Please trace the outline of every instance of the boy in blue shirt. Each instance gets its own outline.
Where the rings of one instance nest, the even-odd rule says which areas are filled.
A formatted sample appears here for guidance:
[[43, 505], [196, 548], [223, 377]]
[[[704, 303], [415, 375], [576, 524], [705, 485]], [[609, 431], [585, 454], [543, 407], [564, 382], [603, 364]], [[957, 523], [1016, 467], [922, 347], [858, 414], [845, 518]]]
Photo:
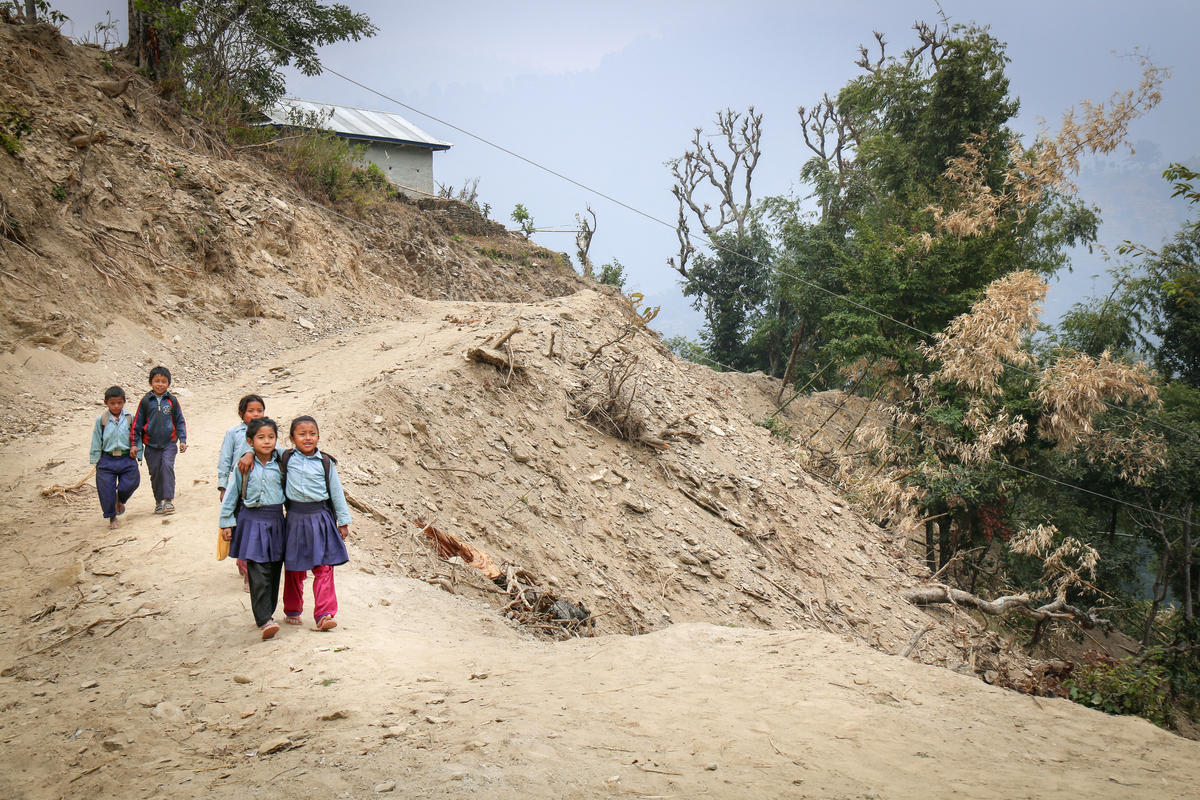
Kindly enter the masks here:
[[98, 417], [94, 426], [88, 462], [96, 465], [96, 485], [104, 517], [109, 520], [109, 529], [118, 528], [117, 516], [125, 512], [125, 504], [140, 484], [139, 453], [133, 435], [133, 416], [125, 409], [126, 395], [120, 386], [112, 386], [106, 390], [104, 399], [107, 410]]
[[156, 366], [150, 371], [149, 378], [151, 389], [140, 401], [133, 423], [134, 443], [142, 446], [156, 503], [155, 514], [171, 514], [175, 512], [173, 501], [175, 490], [174, 466], [176, 453], [187, 452], [186, 427], [178, 399], [168, 391], [172, 377], [166, 367]]

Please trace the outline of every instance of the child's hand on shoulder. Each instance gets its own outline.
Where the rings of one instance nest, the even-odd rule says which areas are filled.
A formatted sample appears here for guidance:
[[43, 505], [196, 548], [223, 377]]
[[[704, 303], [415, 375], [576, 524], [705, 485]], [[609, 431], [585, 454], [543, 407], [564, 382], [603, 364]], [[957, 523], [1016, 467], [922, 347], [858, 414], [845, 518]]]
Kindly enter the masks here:
[[339, 525], [338, 530], [343, 540], [348, 536], [349, 532], [349, 525]]
[[253, 450], [246, 453], [238, 460], [236, 465], [239, 473], [243, 474], [250, 472], [253, 462]]

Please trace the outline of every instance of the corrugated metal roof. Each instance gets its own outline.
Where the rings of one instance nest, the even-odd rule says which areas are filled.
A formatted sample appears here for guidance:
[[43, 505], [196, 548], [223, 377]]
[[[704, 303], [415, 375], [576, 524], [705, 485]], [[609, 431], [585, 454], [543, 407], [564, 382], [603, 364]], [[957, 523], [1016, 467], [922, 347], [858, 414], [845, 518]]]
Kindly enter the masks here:
[[442, 151], [451, 147], [451, 143], [438, 140], [397, 114], [315, 102], [291, 98], [287, 98], [265, 113], [271, 122], [278, 125], [288, 125], [291, 118], [290, 113], [293, 108], [303, 113], [312, 112], [321, 116], [323, 126], [342, 136], [379, 141], [386, 141], [416, 145]]

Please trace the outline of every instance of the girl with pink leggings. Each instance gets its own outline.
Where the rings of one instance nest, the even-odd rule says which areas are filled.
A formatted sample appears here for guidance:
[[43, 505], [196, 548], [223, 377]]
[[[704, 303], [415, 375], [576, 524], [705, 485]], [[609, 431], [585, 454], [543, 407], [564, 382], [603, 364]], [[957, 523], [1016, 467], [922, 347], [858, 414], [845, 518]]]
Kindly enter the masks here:
[[287, 507], [283, 602], [287, 623], [300, 625], [304, 599], [304, 583], [309, 570], [313, 572], [314, 618], [318, 630], [326, 631], [336, 627], [337, 601], [332, 568], [349, 561], [344, 539], [348, 534], [351, 518], [334, 459], [318, 450], [319, 433], [316, 421], [310, 416], [301, 416], [292, 421], [289, 434], [294, 448], [280, 456]]

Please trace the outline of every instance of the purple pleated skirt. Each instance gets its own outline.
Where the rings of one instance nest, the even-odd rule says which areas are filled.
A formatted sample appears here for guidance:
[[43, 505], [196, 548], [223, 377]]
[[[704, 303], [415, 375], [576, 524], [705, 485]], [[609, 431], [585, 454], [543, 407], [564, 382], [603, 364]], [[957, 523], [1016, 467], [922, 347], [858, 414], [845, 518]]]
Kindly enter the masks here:
[[337, 566], [349, 562], [348, 553], [331, 511], [324, 502], [290, 502], [286, 522], [286, 542], [284, 554], [285, 569], [292, 571], [307, 571], [322, 565]]
[[236, 559], [258, 562], [275, 562], [284, 560], [286, 534], [282, 503], [257, 507], [243, 507], [238, 515], [230, 546], [230, 555]]

